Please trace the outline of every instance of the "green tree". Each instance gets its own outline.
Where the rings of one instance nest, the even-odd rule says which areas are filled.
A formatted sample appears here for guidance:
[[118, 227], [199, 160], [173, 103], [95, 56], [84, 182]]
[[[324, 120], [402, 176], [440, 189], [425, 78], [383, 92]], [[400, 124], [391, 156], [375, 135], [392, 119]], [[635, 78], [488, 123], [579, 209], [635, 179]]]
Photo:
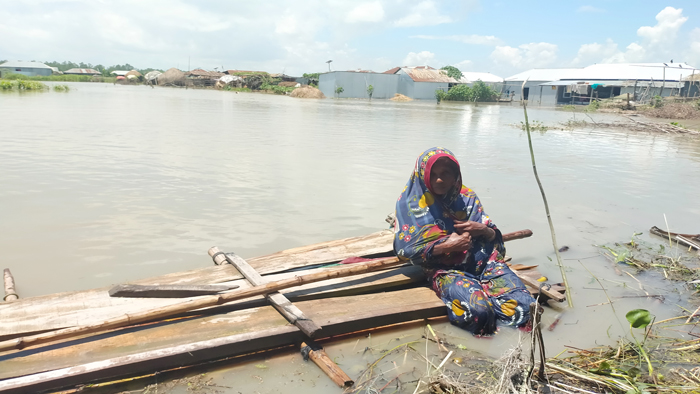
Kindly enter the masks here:
[[367, 88], [367, 92], [370, 100], [372, 99], [372, 94], [373, 96], [374, 89], [373, 85], [369, 85]]
[[450, 77], [454, 78], [456, 80], [460, 80], [463, 76], [462, 72], [457, 68], [453, 66], [448, 66], [441, 67], [441, 70], [443, 70], [447, 71], [447, 75]]
[[340, 86], [335, 89], [335, 92], [338, 98], [339, 98], [340, 94], [344, 91], [344, 88]]

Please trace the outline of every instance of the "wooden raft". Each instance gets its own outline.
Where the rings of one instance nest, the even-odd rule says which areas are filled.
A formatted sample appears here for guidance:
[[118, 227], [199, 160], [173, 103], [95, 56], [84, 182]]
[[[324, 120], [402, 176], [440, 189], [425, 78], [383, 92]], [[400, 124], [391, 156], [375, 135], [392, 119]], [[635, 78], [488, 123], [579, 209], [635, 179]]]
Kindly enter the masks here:
[[[0, 353], [0, 380], [0, 390], [23, 392], [58, 388], [80, 383], [160, 370], [176, 366], [299, 343], [306, 336], [296, 327], [290, 324], [260, 297], [184, 314], [166, 322], [158, 322], [114, 330], [98, 336], [65, 341], [25, 350]], [[424, 287], [405, 289], [426, 282], [420, 267], [403, 266], [394, 269], [310, 284], [280, 291], [286, 297], [308, 313], [308, 317], [323, 327], [322, 338], [359, 330], [445, 314], [445, 307], [432, 291]], [[107, 288], [94, 290], [28, 298], [0, 305], [0, 338], [11, 338], [54, 329], [84, 325], [120, 314], [143, 311], [178, 302], [184, 299], [117, 298], [109, 297]], [[392, 231], [382, 231], [363, 237], [356, 237], [293, 249], [249, 260], [250, 266], [262, 273], [265, 281], [273, 281], [298, 275], [284, 270], [337, 262], [348, 257], [385, 255], [391, 253]], [[144, 285], [209, 285], [216, 283], [227, 286], [251, 287], [231, 265], [222, 265], [132, 282]], [[534, 293], [538, 292], [540, 274], [531, 266], [527, 267], [514, 264], [513, 268]], [[545, 291], [563, 300], [557, 287]], [[325, 268], [304, 270], [304, 274], [321, 271]]]

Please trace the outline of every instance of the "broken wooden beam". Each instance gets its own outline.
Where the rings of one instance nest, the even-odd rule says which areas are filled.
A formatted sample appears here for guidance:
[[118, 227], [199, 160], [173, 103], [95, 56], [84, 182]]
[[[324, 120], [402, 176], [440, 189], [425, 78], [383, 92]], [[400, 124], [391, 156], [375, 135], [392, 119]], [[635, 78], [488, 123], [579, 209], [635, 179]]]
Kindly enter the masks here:
[[302, 355], [305, 361], [311, 360], [335, 383], [342, 388], [347, 388], [352, 386], [354, 382], [346, 373], [339, 368], [337, 364], [330, 359], [323, 348], [314, 344], [308, 345], [303, 341], [300, 346]]
[[4, 287], [5, 295], [3, 299], [5, 301], [13, 301], [19, 299], [17, 292], [16, 294], [14, 279], [8, 267], [4, 271]]
[[[321, 328], [305, 316], [303, 312], [293, 304], [283, 295], [278, 292], [274, 292], [265, 295], [265, 297], [271, 305], [281, 313], [290, 323], [295, 325], [305, 334], [310, 338], [314, 338], [321, 329]], [[222, 252], [216, 247], [211, 247], [208, 252], [216, 264], [220, 265], [226, 262], [231, 264], [254, 286], [262, 286], [268, 282], [240, 256], [233, 254], [226, 254]]]
[[109, 290], [109, 295], [112, 297], [151, 298], [181, 298], [205, 295], [211, 295], [241, 287], [237, 285], [140, 285], [122, 284], [116, 286]]

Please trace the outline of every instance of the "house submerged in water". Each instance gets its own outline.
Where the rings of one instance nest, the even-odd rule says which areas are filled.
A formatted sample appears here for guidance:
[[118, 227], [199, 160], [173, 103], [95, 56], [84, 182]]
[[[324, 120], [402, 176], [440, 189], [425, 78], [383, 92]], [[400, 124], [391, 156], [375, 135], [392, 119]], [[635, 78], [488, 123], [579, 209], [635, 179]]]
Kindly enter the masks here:
[[383, 99], [391, 98], [398, 93], [414, 99], [426, 99], [435, 100], [435, 90], [447, 90], [454, 85], [460, 82], [451, 77], [443, 70], [438, 70], [428, 66], [419, 66], [415, 67], [396, 67], [381, 73], [366, 70], [350, 71], [337, 71], [321, 74], [319, 78], [319, 89], [328, 97], [336, 97], [336, 90], [341, 86], [344, 91], [337, 96], [344, 98], [369, 98], [368, 88], [371, 84], [373, 88], [372, 98]]
[[647, 101], [656, 95], [664, 97], [683, 94], [687, 78], [696, 74], [700, 74], [700, 70], [683, 63], [631, 63], [629, 64], [597, 64], [582, 68], [542, 69], [532, 69], [506, 78], [502, 90], [504, 97], [510, 97], [513, 101], [528, 100], [529, 104], [548, 106], [575, 104], [589, 104], [591, 99], [615, 97], [629, 93], [630, 101]]

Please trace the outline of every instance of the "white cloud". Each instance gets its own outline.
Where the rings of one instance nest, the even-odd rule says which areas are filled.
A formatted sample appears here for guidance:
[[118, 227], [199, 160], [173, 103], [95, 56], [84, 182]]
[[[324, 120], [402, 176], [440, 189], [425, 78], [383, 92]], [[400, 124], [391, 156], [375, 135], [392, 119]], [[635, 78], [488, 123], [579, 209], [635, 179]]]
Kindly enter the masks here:
[[580, 47], [576, 57], [572, 62], [573, 65], [585, 65], [593, 63], [616, 63], [649, 62], [667, 61], [683, 52], [678, 46], [677, 39], [678, 33], [683, 24], [689, 19], [682, 14], [683, 10], [670, 7], [666, 7], [656, 15], [657, 24], [653, 26], [642, 26], [636, 31], [641, 40], [628, 44], [624, 50], [620, 50], [617, 43], [608, 38], [604, 44], [594, 43], [584, 44]]
[[379, 1], [370, 2], [362, 3], [349, 12], [345, 21], [349, 23], [368, 22], [381, 22], [384, 18], [384, 9], [382, 5]]
[[401, 65], [408, 66], [416, 66], [429, 65], [429, 63], [433, 62], [435, 57], [434, 53], [427, 51], [422, 51], [417, 53], [415, 52], [409, 52]]
[[579, 49], [576, 57], [571, 64], [576, 65], [595, 63], [600, 61], [600, 59], [608, 58], [612, 57], [618, 53], [618, 45], [610, 39], [607, 39], [605, 43], [601, 44], [597, 43], [583, 44]]
[[691, 31], [690, 36], [690, 46], [688, 56], [688, 60], [689, 64], [695, 67], [700, 67], [700, 28], [696, 28]]
[[465, 44], [484, 45], [496, 46], [501, 44], [502, 40], [494, 36], [486, 36], [478, 35], [472, 34], [474, 35], [460, 35], [442, 36], [424, 35], [420, 35], [410, 36], [410, 38], [414, 38], [432, 40], [447, 40], [465, 43]]
[[468, 70], [472, 67], [473, 63], [471, 60], [465, 60], [458, 63], [454, 64], [454, 66], [461, 70], [459, 71], [464, 71]]
[[682, 16], [682, 9], [678, 9], [671, 7], [666, 7], [656, 15], [657, 24], [654, 26], [642, 26], [637, 31], [638, 36], [648, 40], [649, 45], [652, 46], [662, 45], [670, 41], [675, 41], [679, 29], [689, 18]]
[[394, 26], [401, 27], [430, 26], [453, 22], [451, 17], [441, 14], [435, 2], [430, 0], [425, 0], [410, 8], [410, 13], [407, 15], [402, 17], [394, 22]]
[[532, 43], [520, 45], [517, 48], [509, 46], [497, 46], [490, 56], [494, 63], [501, 66], [506, 65], [521, 68], [533, 68], [549, 66], [553, 64], [557, 59], [558, 46], [550, 43], [541, 42], [539, 43]]
[[602, 13], [606, 10], [589, 5], [583, 5], [577, 9], [577, 12], [581, 12], [586, 13], [584, 12], [591, 13]]

